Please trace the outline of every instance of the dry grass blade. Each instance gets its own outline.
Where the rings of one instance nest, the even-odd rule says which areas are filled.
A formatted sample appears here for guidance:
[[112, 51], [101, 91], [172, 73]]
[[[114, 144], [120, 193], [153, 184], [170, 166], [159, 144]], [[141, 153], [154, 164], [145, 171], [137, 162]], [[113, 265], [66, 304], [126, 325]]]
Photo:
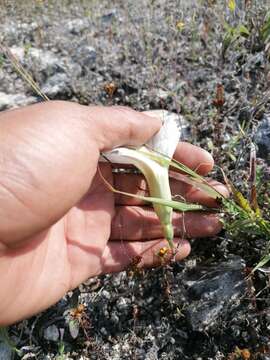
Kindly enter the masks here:
[[9, 48], [4, 45], [0, 43], [0, 49], [3, 54], [6, 58], [10, 60], [11, 63], [14, 68], [18, 73], [31, 87], [43, 100], [47, 101], [51, 100], [47, 97], [47, 95], [42, 92], [38, 85], [34, 80], [31, 75], [27, 72], [16, 57], [10, 50]]

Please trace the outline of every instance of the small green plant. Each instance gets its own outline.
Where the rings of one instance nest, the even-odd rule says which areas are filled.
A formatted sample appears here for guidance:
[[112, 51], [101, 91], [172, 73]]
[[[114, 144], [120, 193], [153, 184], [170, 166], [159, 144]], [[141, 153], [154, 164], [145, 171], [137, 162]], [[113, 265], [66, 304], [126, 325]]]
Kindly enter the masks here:
[[56, 360], [65, 360], [66, 356], [65, 355], [65, 345], [62, 339], [58, 344], [58, 351], [56, 356]]
[[240, 140], [244, 138], [246, 134], [245, 133], [246, 128], [246, 124], [244, 121], [243, 123], [238, 125], [239, 131], [236, 135], [232, 136], [231, 140], [228, 142], [228, 146], [226, 152], [229, 158], [230, 158], [235, 164], [237, 160], [236, 156], [237, 150], [237, 145], [239, 144]]
[[29, 51], [30, 51], [32, 46], [31, 43], [26, 43], [24, 46], [24, 54], [26, 57], [29, 53]]
[[250, 34], [249, 30], [248, 29], [245, 25], [241, 24], [235, 27], [230, 26], [226, 21], [224, 25], [225, 33], [222, 44], [222, 50], [221, 54], [224, 61], [226, 53], [229, 47], [242, 37], [247, 38]]
[[0, 54], [0, 69], [1, 69], [5, 62], [5, 58], [4, 55]]
[[18, 354], [20, 357], [21, 353], [20, 350], [18, 350], [15, 344], [10, 337], [8, 332], [8, 328], [6, 327], [0, 327], [0, 342], [4, 343], [8, 348], [10, 348], [13, 354]]
[[269, 59], [270, 53], [270, 16], [270, 12], [268, 12], [265, 17], [264, 22], [262, 26], [259, 30], [259, 38], [265, 48], [266, 53]]
[[260, 31], [260, 36], [264, 43], [267, 43], [270, 39], [270, 12], [268, 12], [265, 17], [265, 20], [263, 25]]
[[249, 191], [249, 198], [245, 197], [232, 183], [223, 172], [224, 179], [232, 194], [232, 199], [226, 199], [223, 203], [223, 208], [225, 219], [223, 222], [225, 228], [232, 238], [237, 239], [244, 236], [255, 239], [256, 238], [260, 238], [265, 239], [267, 244], [264, 251], [264, 255], [260, 261], [253, 270], [254, 271], [263, 266], [270, 260], [270, 222], [264, 215], [265, 212], [267, 214], [270, 204], [267, 204], [268, 210], [263, 212], [260, 208], [258, 200], [257, 192], [259, 181], [260, 181], [259, 176], [262, 176], [261, 169], [257, 169], [256, 162], [256, 152], [254, 144], [251, 143], [250, 160]]

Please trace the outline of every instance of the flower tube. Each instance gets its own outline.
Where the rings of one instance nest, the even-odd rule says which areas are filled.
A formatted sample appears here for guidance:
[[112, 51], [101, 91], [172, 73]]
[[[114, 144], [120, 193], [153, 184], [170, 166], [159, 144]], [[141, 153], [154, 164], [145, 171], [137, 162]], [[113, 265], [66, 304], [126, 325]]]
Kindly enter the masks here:
[[[163, 120], [163, 124], [160, 130], [144, 145], [138, 148], [122, 147], [116, 148], [109, 152], [104, 153], [105, 158], [113, 163], [128, 164], [132, 164], [140, 170], [144, 176], [148, 185], [150, 196], [153, 197], [171, 201], [172, 199], [169, 181], [169, 166], [168, 162], [159, 161], [163, 154], [168, 159], [172, 158], [179, 140], [181, 134], [180, 121], [174, 114], [162, 110], [158, 111], [149, 112], [148, 115], [153, 116], [161, 116]], [[168, 242], [171, 248], [173, 248], [173, 244], [174, 232], [172, 224], [172, 216], [173, 210], [171, 207], [154, 203], [153, 206], [162, 226], [164, 235]]]

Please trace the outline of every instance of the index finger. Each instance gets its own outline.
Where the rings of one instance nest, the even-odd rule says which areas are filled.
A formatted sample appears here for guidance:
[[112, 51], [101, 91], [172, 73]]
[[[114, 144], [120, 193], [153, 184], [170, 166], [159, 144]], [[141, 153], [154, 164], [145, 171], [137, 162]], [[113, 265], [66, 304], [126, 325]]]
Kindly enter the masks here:
[[214, 165], [214, 161], [210, 153], [203, 149], [199, 147], [186, 142], [180, 142], [177, 146], [176, 150], [174, 154], [174, 158], [175, 160], [184, 164], [197, 173], [201, 175], [206, 175], [212, 170]]
[[92, 133], [96, 139], [100, 151], [102, 152], [111, 150], [116, 147], [132, 145], [135, 146], [139, 146], [145, 143], [160, 129], [162, 122], [160, 118], [150, 116], [144, 113], [136, 111], [130, 108], [121, 106], [104, 107], [100, 106], [85, 107], [88, 118], [92, 119], [96, 127]]

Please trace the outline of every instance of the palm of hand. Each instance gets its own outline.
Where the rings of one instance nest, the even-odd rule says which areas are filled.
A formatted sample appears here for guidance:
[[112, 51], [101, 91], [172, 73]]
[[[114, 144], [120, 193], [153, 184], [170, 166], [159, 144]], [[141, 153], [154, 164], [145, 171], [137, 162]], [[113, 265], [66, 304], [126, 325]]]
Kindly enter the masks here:
[[[108, 191], [100, 177], [96, 176], [93, 181], [90, 190], [83, 199], [55, 224], [41, 233], [30, 238], [25, 247], [9, 251], [1, 260], [1, 266], [12, 270], [14, 277], [8, 282], [2, 281], [7, 287], [12, 281], [15, 291], [12, 296], [17, 299], [12, 309], [12, 299], [6, 298], [10, 313], [16, 318], [20, 318], [20, 304], [26, 304], [30, 314], [48, 306], [55, 302], [69, 290], [75, 287], [89, 277], [102, 273], [106, 267], [106, 257], [106, 245], [110, 235], [111, 221], [114, 214], [114, 194]], [[108, 167], [106, 171], [107, 178], [112, 177], [110, 169]], [[27, 309], [23, 308], [24, 314], [27, 313]], [[6, 289], [7, 295], [9, 289]]]
[[[138, 134], [138, 140], [142, 144], [149, 136], [145, 127], [136, 122], [131, 122], [130, 126], [126, 126], [128, 118], [136, 115], [127, 112], [92, 109], [99, 119], [105, 116], [98, 128], [117, 125], [111, 135], [110, 144], [106, 146], [107, 137], [101, 134], [93, 121], [89, 129], [82, 126], [78, 128], [78, 116], [85, 118], [86, 109], [72, 105], [57, 104], [47, 106], [53, 114], [60, 111], [59, 122], [55, 122], [55, 116], [44, 115], [45, 105], [31, 108], [31, 118], [27, 110], [13, 113], [13, 122], [10, 115], [1, 124], [6, 124], [7, 129], [12, 132], [15, 143], [9, 143], [6, 150], [8, 154], [13, 147], [18, 149], [18, 139], [22, 139], [20, 155], [22, 165], [11, 179], [7, 176], [6, 186], [1, 191], [6, 205], [1, 214], [6, 223], [4, 228], [5, 241], [0, 242], [1, 305], [0, 312], [0, 325], [5, 325], [30, 316], [48, 307], [59, 300], [67, 292], [91, 276], [125, 269], [134, 255], [144, 255], [140, 266], [151, 266], [160, 262], [156, 255], [161, 247], [166, 245], [158, 219], [151, 208], [133, 199], [128, 201], [116, 196], [108, 190], [99, 176], [95, 175], [99, 151], [130, 142], [130, 137]], [[190, 237], [215, 235], [221, 228], [216, 216], [200, 214], [185, 214], [185, 226], [183, 227], [183, 214], [174, 214], [175, 242], [180, 243], [177, 259], [185, 258], [191, 249], [189, 243], [182, 239], [186, 229]], [[185, 162], [189, 167], [197, 169], [200, 164], [206, 164], [200, 167], [201, 174], [206, 174], [213, 166], [206, 152], [189, 144], [181, 143], [175, 155], [177, 160]], [[175, 194], [183, 196], [189, 201], [212, 206], [217, 205], [200, 192], [176, 181], [172, 187]], [[124, 180], [119, 182], [121, 176], [117, 176], [115, 187], [123, 191], [134, 193], [140, 188], [142, 177], [126, 176]], [[114, 183], [110, 166], [106, 163], [102, 168], [103, 175], [109, 182]], [[114, 114], [118, 121], [123, 115], [125, 122], [106, 122], [107, 114]], [[11, 168], [7, 167], [6, 174], [14, 174], [19, 158], [15, 157], [15, 162]], [[27, 120], [20, 129], [16, 114], [23, 116], [24, 112]], [[85, 134], [89, 130], [91, 135], [96, 134], [90, 142]], [[57, 151], [51, 148], [51, 144], [58, 144]], [[61, 118], [70, 119], [70, 123], [63, 122]], [[57, 184], [64, 184], [66, 188], [59, 188]], [[5, 190], [11, 188], [11, 195]], [[21, 245], [14, 249], [13, 244]], [[79, 138], [80, 148], [76, 145]], [[70, 113], [70, 108], [73, 112], [73, 118]]]

